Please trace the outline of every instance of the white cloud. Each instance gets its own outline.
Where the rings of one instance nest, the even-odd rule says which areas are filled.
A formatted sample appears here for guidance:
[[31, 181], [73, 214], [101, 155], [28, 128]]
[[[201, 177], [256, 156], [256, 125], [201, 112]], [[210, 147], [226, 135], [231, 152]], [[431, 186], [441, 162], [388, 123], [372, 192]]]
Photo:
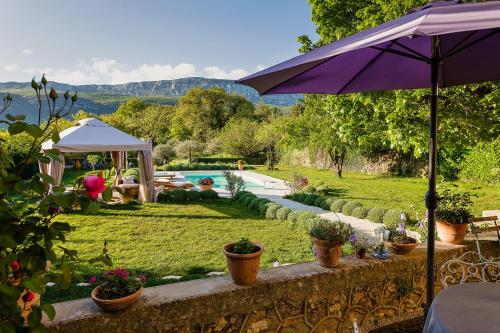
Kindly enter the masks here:
[[3, 65], [4, 70], [5, 70], [9, 72], [14, 72], [14, 71], [18, 70], [19, 66], [20, 65], [14, 64]]
[[209, 66], [204, 68], [204, 72], [206, 77], [210, 78], [229, 79], [239, 79], [243, 77], [248, 75], [247, 71], [243, 69], [234, 69], [228, 72], [227, 72], [220, 68], [216, 66]]
[[268, 67], [268, 66], [261, 65], [257, 65], [256, 67], [256, 71], [261, 71]]
[[[238, 69], [226, 70], [216, 66], [208, 66], [198, 71], [195, 65], [188, 63], [181, 63], [176, 65], [166, 64], [141, 64], [135, 67], [131, 67], [121, 63], [117, 59], [95, 58], [90, 61], [82, 61], [76, 65], [74, 69], [60, 68], [42, 68], [44, 67], [19, 69], [19, 67], [10, 67], [11, 74], [16, 71], [30, 78], [35, 75], [40, 76], [43, 72], [49, 80], [58, 82], [74, 84], [116, 84], [139, 81], [150, 81], [174, 79], [186, 77], [199, 76], [211, 78], [228, 79], [239, 79], [249, 74], [245, 69]], [[12, 65], [2, 66], [7, 71], [7, 66], [14, 66]]]
[[33, 55], [33, 50], [29, 49], [24, 49], [22, 52], [22, 54], [27, 55]]

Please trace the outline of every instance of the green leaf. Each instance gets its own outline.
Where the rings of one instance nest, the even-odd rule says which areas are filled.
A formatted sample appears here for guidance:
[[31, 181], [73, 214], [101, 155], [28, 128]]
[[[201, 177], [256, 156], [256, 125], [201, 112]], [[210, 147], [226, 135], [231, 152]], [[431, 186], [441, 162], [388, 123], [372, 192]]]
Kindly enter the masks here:
[[47, 149], [49, 150], [45, 150], [45, 155], [49, 157], [54, 160], [60, 160], [60, 150], [58, 149]]
[[102, 196], [103, 200], [107, 202], [111, 201], [112, 197], [112, 189], [109, 187], [107, 188], [103, 191]]
[[58, 205], [64, 208], [70, 208], [73, 201], [73, 198], [71, 194], [63, 193], [54, 193], [53, 196], [54, 202]]
[[53, 143], [56, 143], [60, 141], [60, 139], [59, 132], [56, 130], [54, 130], [51, 135], [51, 141], [52, 139]]
[[43, 134], [42, 130], [36, 125], [32, 124], [28, 125], [27, 124], [25, 131], [29, 134], [34, 138], [36, 139], [42, 136]]
[[8, 128], [8, 131], [10, 135], [15, 135], [24, 132], [27, 126], [27, 124], [23, 122], [17, 122], [10, 124]]
[[41, 178], [44, 182], [51, 184], [55, 184], [55, 180], [50, 176], [48, 174], [40, 173], [36, 173], [37, 176]]
[[42, 293], [44, 292], [43, 281], [42, 279], [36, 278], [31, 278], [33, 279], [24, 280], [22, 284], [28, 289], [33, 291], [37, 293]]
[[13, 121], [21, 121], [25, 120], [26, 116], [24, 115], [16, 115], [6, 114], [5, 116], [8, 120]]
[[32, 333], [35, 328], [35, 332], [40, 332], [39, 330], [37, 331], [36, 330], [40, 325], [41, 319], [42, 321], [42, 316], [41, 309], [38, 307], [33, 307], [31, 312], [29, 316], [28, 317], [28, 323], [31, 329], [30, 330]]
[[50, 320], [53, 320], [55, 316], [55, 311], [54, 307], [51, 304], [45, 303], [40, 306], [40, 307], [42, 311], [46, 313]]
[[9, 234], [4, 233], [0, 234], [0, 247], [15, 249], [17, 246], [17, 244], [13, 238], [10, 234]]

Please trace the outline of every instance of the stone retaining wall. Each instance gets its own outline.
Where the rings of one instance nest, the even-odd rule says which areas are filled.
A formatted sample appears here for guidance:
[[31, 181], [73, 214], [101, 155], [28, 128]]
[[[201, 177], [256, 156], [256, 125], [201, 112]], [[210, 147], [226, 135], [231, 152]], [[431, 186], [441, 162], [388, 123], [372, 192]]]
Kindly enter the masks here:
[[[356, 319], [363, 332], [367, 332], [371, 329], [422, 315], [421, 304], [425, 302], [425, 245], [419, 245], [416, 250], [405, 256], [392, 255], [389, 260], [381, 261], [373, 259], [361, 260], [349, 257], [343, 258], [338, 269], [325, 269], [314, 263], [299, 264], [260, 271], [257, 285], [249, 287], [234, 286], [229, 276], [184, 282], [145, 289], [142, 296], [132, 308], [116, 313], [102, 313], [89, 298], [55, 304], [57, 314], [54, 322], [46, 322], [50, 332], [66, 333], [113, 332], [265, 332], [352, 332], [352, 320]], [[466, 248], [462, 246], [445, 246], [438, 243], [436, 247], [436, 267], [452, 256], [460, 254]]]

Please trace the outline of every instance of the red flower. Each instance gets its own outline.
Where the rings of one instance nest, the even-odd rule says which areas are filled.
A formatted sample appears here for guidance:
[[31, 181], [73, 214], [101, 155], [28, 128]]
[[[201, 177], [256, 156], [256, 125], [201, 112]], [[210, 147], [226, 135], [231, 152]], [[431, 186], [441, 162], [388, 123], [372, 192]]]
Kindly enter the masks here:
[[35, 294], [33, 292], [29, 291], [25, 294], [24, 294], [22, 298], [25, 303], [28, 302], [32, 301], [35, 297]]
[[108, 271], [106, 274], [109, 276], [115, 276], [120, 277], [125, 280], [128, 280], [129, 276], [129, 274], [127, 270], [120, 268], [116, 268], [116, 269]]
[[97, 277], [95, 276], [91, 276], [90, 278], [89, 276], [88, 283], [93, 284], [97, 282]]
[[84, 180], [84, 187], [86, 188], [87, 192], [88, 195], [91, 199], [96, 200], [99, 194], [103, 192], [107, 188], [104, 184], [105, 182], [104, 178], [97, 176], [87, 176]]
[[13, 272], [17, 272], [19, 270], [20, 266], [20, 265], [19, 261], [15, 260], [13, 260], [10, 265], [10, 266], [13, 271]]
[[145, 282], [146, 284], [147, 278], [146, 274], [143, 273], [139, 275], [138, 278], [139, 281], [144, 284]]

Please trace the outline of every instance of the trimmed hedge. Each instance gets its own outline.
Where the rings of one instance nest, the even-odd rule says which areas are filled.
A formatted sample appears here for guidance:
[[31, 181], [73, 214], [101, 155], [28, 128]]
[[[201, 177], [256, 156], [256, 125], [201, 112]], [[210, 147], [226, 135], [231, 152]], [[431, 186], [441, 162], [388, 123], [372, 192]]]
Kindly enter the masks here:
[[368, 213], [366, 217], [369, 221], [376, 223], [383, 223], [383, 218], [387, 210], [382, 208], [371, 208]]
[[265, 216], [268, 204], [273, 203], [268, 199], [264, 198], [260, 198], [257, 206], [258, 210], [261, 215]]
[[251, 194], [253, 195], [253, 193], [246, 191], [240, 191], [236, 193], [232, 199], [235, 201], [239, 201], [240, 198], [246, 195]]
[[398, 209], [392, 209], [387, 211], [384, 215], [383, 220], [384, 225], [388, 227], [389, 228], [397, 227], [399, 223], [402, 223], [401, 217], [404, 216], [404, 220], [406, 221], [407, 220], [406, 215], [402, 210]]
[[362, 219], [366, 218], [368, 213], [370, 210], [368, 207], [360, 206], [353, 209], [351, 216]]
[[[155, 167], [157, 171], [182, 171], [203, 170], [238, 170], [237, 164], [226, 164], [216, 163], [212, 164], [194, 163], [189, 164], [169, 164]], [[245, 166], [246, 169], [253, 169], [253, 167], [249, 166]]]
[[330, 207], [330, 210], [334, 212], [340, 213], [341, 212], [343, 207], [347, 202], [348, 201], [343, 199], [339, 199], [334, 201], [333, 202]]
[[277, 218], [276, 214], [279, 209], [283, 207], [282, 206], [276, 203], [270, 203], [267, 205], [267, 209], [265, 213], [265, 218], [271, 220], [273, 220]]
[[276, 217], [278, 220], [283, 222], [287, 220], [287, 218], [291, 211], [291, 209], [287, 207], [282, 207], [278, 209], [276, 213]]
[[313, 206], [315, 202], [320, 196], [316, 194], [307, 194], [303, 202], [304, 204], [308, 205]]
[[250, 203], [255, 199], [257, 198], [255, 196], [247, 195], [242, 197], [241, 198], [241, 202], [244, 206], [249, 207]]
[[324, 207], [322, 207], [326, 210], [330, 210], [331, 206], [334, 201], [338, 200], [338, 199], [331, 197], [329, 197], [325, 199]]
[[[326, 203], [326, 199], [322, 196], [318, 196], [318, 197], [314, 202], [314, 206], [324, 209], [325, 209]], [[328, 209], [327, 207], [326, 209]]]
[[259, 203], [260, 198], [256, 197], [254, 198], [249, 202], [248, 207], [249, 209], [253, 210], [257, 210]]
[[349, 201], [343, 205], [342, 210], [342, 214], [349, 216], [350, 216], [355, 208], [363, 206], [362, 205], [360, 202], [356, 201]]
[[245, 167], [250, 164], [257, 165], [262, 165], [266, 163], [266, 156], [258, 156], [256, 157], [197, 157], [193, 158], [193, 162], [200, 164], [237, 164], [237, 160], [241, 160], [245, 161]]
[[318, 217], [318, 216], [316, 213], [308, 211], [299, 211], [297, 215], [296, 222], [300, 225], [306, 227], [308, 227], [311, 220]]
[[177, 189], [173, 190], [164, 190], [159, 193], [157, 198], [157, 202], [162, 203], [177, 203], [198, 202], [202, 200], [208, 201], [209, 200], [215, 200], [219, 198], [218, 193], [212, 190], [207, 190], [199, 192], [193, 190], [189, 191], [181, 189]]

